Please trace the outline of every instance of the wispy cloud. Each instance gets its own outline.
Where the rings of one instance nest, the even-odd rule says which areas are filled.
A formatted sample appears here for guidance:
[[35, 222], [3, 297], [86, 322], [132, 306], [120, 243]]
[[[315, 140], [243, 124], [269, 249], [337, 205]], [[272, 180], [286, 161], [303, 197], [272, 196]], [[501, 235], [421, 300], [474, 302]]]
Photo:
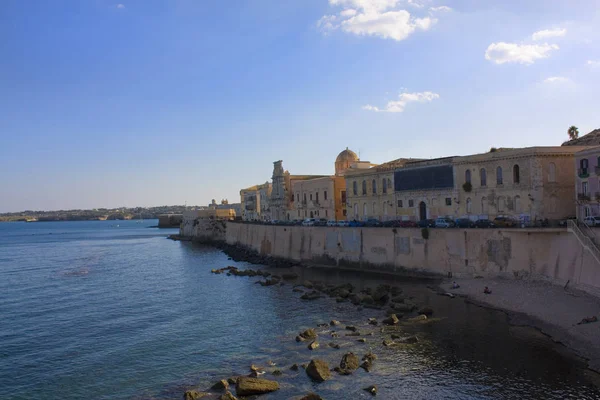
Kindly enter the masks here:
[[125, 9], [125, 5], [120, 3], [116, 5], [116, 8], [119, 9]]
[[405, 39], [417, 30], [427, 31], [438, 20], [427, 15], [420, 19], [412, 15], [409, 11], [399, 8], [400, 0], [328, 0], [331, 6], [342, 7], [342, 10], [335, 14], [323, 16], [317, 23], [317, 27], [324, 33], [329, 33], [340, 28], [344, 32], [360, 36], [373, 36], [400, 41]]
[[449, 12], [453, 9], [447, 6], [439, 6], [437, 7], [431, 7], [428, 9], [432, 12]]
[[589, 60], [585, 63], [590, 67], [594, 67], [592, 68], [599, 67], [600, 67], [600, 60]]
[[549, 38], [562, 37], [566, 36], [567, 30], [565, 29], [551, 29], [549, 30], [542, 30], [535, 32], [532, 36], [532, 40], [537, 41], [541, 40], [545, 40]]
[[514, 43], [498, 42], [489, 45], [485, 53], [485, 58], [497, 64], [512, 63], [516, 63], [529, 65], [540, 59], [546, 58], [550, 56], [551, 52], [559, 49], [559, 46], [555, 44], [520, 44]]
[[402, 93], [399, 95], [399, 99], [395, 101], [389, 101], [384, 108], [381, 108], [368, 104], [361, 108], [368, 111], [380, 112], [399, 113], [403, 112], [407, 104], [415, 102], [420, 103], [428, 103], [440, 97], [439, 94], [427, 91], [428, 92]]
[[570, 83], [571, 81], [569, 78], [565, 77], [558, 76], [555, 76], [547, 78], [542, 82], [546, 83], [551, 84]]

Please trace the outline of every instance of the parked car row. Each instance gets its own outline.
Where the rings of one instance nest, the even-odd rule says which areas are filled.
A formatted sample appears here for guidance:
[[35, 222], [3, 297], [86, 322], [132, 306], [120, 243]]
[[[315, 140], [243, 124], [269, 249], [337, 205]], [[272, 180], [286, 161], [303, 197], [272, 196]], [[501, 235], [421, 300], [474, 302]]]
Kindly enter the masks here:
[[[300, 226], [310, 227], [314, 226], [343, 227], [377, 227], [400, 228], [481, 228], [508, 227], [514, 227], [518, 225], [518, 221], [510, 219], [506, 217], [498, 217], [492, 221], [485, 219], [481, 219], [474, 221], [468, 218], [459, 218], [455, 220], [447, 217], [440, 217], [436, 219], [427, 219], [419, 221], [403, 220], [380, 221], [376, 219], [368, 219], [364, 221], [329, 220], [325, 219], [309, 218], [302, 220], [283, 221], [275, 220], [265, 223], [273, 225]], [[600, 227], [600, 216], [597, 223]]]

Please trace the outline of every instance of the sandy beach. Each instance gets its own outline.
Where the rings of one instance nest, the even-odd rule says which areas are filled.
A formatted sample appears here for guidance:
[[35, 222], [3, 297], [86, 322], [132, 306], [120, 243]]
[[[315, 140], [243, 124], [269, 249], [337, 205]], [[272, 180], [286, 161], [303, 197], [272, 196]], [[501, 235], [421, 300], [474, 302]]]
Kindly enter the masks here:
[[[521, 281], [498, 279], [483, 279], [456, 279], [455, 281], [460, 285], [460, 289], [451, 289], [453, 280], [445, 282], [441, 285], [442, 289], [457, 295], [468, 297], [469, 301], [485, 306], [505, 311], [509, 314], [511, 323], [515, 325], [526, 325], [534, 327], [551, 337], [554, 341], [559, 342], [570, 348], [583, 358], [587, 359], [589, 368], [600, 373], [600, 322], [577, 325], [583, 318], [595, 316], [600, 318], [600, 299], [584, 292], [562, 287], [539, 281]], [[489, 287], [491, 294], [484, 294], [485, 285]]]

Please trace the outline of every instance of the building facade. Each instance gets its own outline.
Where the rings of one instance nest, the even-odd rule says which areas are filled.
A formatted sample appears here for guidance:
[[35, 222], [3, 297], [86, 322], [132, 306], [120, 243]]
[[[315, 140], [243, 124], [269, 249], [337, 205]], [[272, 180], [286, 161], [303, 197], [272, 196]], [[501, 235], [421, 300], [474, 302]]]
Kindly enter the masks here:
[[244, 221], [263, 221], [268, 218], [267, 211], [269, 207], [269, 200], [271, 195], [272, 189], [271, 183], [267, 182], [260, 185], [255, 185], [245, 189], [240, 190], [241, 206], [241, 216]]
[[581, 220], [588, 216], [596, 216], [600, 215], [600, 147], [596, 146], [580, 151], [575, 154], [575, 190], [574, 197], [576, 205], [576, 217]]

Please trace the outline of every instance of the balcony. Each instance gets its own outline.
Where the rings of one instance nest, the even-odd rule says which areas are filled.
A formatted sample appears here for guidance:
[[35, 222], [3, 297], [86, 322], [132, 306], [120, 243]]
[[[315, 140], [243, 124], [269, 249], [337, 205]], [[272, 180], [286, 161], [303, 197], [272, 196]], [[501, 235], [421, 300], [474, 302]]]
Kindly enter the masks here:
[[578, 171], [578, 176], [581, 178], [585, 178], [589, 177], [589, 169], [587, 168], [579, 168]]
[[578, 193], [577, 197], [579, 201], [581, 201], [585, 202], [590, 201], [590, 195], [586, 193]]

